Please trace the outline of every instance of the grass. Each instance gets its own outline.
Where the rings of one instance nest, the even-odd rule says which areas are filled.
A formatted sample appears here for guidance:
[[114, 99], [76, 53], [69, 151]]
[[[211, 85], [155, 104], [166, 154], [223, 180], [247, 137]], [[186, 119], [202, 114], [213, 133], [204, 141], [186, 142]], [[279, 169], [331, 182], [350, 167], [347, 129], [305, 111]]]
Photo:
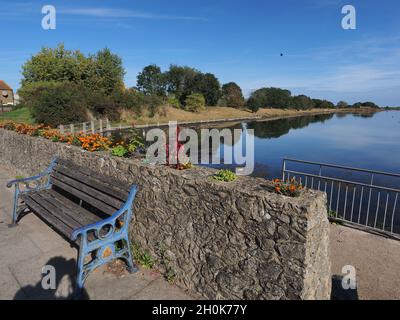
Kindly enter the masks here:
[[9, 120], [14, 121], [20, 123], [25, 123], [30, 124], [34, 123], [34, 121], [32, 117], [28, 108], [27, 107], [23, 107], [23, 108], [16, 109], [8, 112], [1, 113], [0, 116], [0, 121], [5, 120]]
[[195, 113], [171, 107], [164, 107], [153, 117], [151, 117], [144, 111], [142, 116], [138, 117], [131, 110], [122, 110], [121, 117], [122, 124], [145, 124], [166, 123], [171, 120], [175, 120], [180, 122], [189, 121], [196, 121], [217, 120], [231, 118], [253, 118], [257, 117], [266, 118], [275, 118], [306, 115], [309, 114], [315, 114], [339, 112], [357, 112], [355, 113], [367, 112], [364, 110], [350, 109], [342, 109], [338, 110], [334, 109], [322, 109], [300, 110], [287, 109], [261, 108], [258, 112], [254, 113], [246, 109], [239, 109], [224, 107], [206, 107], [205, 109]]

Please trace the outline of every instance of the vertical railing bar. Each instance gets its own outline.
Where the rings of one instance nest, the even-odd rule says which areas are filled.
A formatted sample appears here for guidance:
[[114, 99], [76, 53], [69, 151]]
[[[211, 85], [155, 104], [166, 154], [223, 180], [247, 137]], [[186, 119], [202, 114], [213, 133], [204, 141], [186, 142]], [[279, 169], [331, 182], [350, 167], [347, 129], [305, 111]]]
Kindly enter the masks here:
[[308, 177], [306, 174], [305, 179], [305, 187], [307, 187]]
[[358, 220], [358, 224], [360, 224], [360, 219], [362, 207], [363, 197], [364, 191], [364, 187], [361, 188], [361, 193], [360, 202], [359, 209]]
[[344, 207], [344, 211], [343, 218], [345, 221], [346, 215], [347, 203], [348, 189], [348, 185], [346, 185], [345, 200]]
[[333, 191], [334, 181], [332, 181], [331, 185], [330, 198], [330, 202], [329, 209], [331, 212], [332, 206]]
[[315, 188], [314, 187], [314, 177], [312, 177], [311, 182], [311, 189]]
[[354, 210], [355, 198], [356, 189], [356, 185], [354, 185], [353, 190], [353, 194], [352, 205], [351, 214], [350, 221], [353, 222], [353, 214]]
[[[320, 178], [322, 174], [322, 165], [320, 165], [319, 174], [319, 176]], [[318, 190], [320, 190], [321, 180], [319, 177], [318, 181]]]
[[391, 222], [391, 233], [393, 233], [394, 221], [394, 217], [396, 209], [398, 198], [399, 193], [396, 193], [396, 194], [393, 210]]
[[285, 179], [286, 164], [286, 159], [283, 159], [282, 170], [283, 175], [282, 176], [282, 180], [284, 183]]
[[339, 204], [340, 196], [341, 186], [341, 182], [339, 182], [338, 189], [337, 203], [336, 206], [336, 219], [338, 216]]
[[325, 180], [325, 185], [324, 190], [325, 194], [327, 191], [327, 180]]
[[378, 213], [379, 215], [379, 211], [380, 197], [381, 193], [379, 191], [378, 193], [377, 205], [376, 210], [374, 224], [374, 228], [376, 228]]
[[370, 187], [368, 202], [367, 212], [366, 219], [366, 224], [364, 225], [368, 226], [369, 218], [370, 206], [372, 194], [372, 188]]
[[[365, 224], [367, 227], [369, 219], [370, 203], [372, 195], [372, 188], [370, 187], [368, 203], [367, 211], [366, 224]], [[373, 184], [374, 176], [374, 174], [371, 174], [370, 186], [374, 185]]]
[[385, 230], [386, 222], [387, 211], [388, 207], [389, 197], [389, 192], [387, 192], [386, 200], [385, 209], [384, 217], [383, 226], [383, 230]]

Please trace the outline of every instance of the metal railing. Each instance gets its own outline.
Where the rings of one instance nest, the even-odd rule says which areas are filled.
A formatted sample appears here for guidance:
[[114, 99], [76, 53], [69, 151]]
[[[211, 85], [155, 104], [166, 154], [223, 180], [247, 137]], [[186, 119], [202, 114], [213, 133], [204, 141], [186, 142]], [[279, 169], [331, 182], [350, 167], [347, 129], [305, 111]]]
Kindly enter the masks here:
[[[344, 166], [293, 159], [285, 158], [282, 165], [282, 180], [287, 182], [293, 178], [304, 187], [326, 192], [328, 200], [328, 213], [330, 220], [338, 221], [354, 225], [366, 230], [386, 234], [400, 239], [400, 206], [398, 206], [400, 189], [400, 174], [390, 173]], [[289, 169], [289, 165], [296, 168]]]
[[72, 134], [81, 132], [85, 134], [90, 133], [98, 133], [102, 134], [104, 132], [111, 130], [111, 128], [110, 121], [106, 118], [104, 119], [100, 119], [92, 120], [88, 122], [79, 123], [66, 125], [59, 125], [58, 128], [62, 134]]

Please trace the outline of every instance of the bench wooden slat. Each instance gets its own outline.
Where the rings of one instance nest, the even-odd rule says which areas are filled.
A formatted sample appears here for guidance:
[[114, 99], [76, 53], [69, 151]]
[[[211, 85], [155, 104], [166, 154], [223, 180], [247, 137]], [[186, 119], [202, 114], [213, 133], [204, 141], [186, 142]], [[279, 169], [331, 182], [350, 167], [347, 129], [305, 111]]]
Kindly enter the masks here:
[[128, 195], [130, 191], [130, 184], [120, 181], [113, 177], [103, 175], [95, 171], [80, 166], [76, 164], [69, 160], [62, 159], [58, 159], [58, 164], [72, 169], [81, 174], [93, 178], [102, 182], [106, 185], [112, 186], [122, 191]]
[[72, 229], [75, 229], [81, 227], [82, 225], [68, 215], [67, 215], [59, 208], [50, 201], [43, 193], [39, 192], [37, 193], [33, 193], [29, 196], [37, 203], [57, 218], [62, 221]]
[[52, 183], [56, 186], [65, 191], [73, 195], [82, 200], [106, 214], [111, 215], [117, 210], [113, 207], [87, 194], [86, 193], [75, 188], [53, 176]]
[[72, 187], [80, 191], [85, 193], [89, 196], [102, 202], [114, 207], [114, 212], [123, 206], [124, 202], [112, 197], [97, 190], [96, 189], [81, 182], [73, 179], [58, 172], [53, 172], [52, 177], [67, 184]]
[[41, 193], [42, 198], [46, 199], [52, 202], [57, 207], [66, 215], [73, 219], [81, 226], [87, 225], [93, 223], [100, 221], [102, 219], [89, 211], [81, 207], [53, 190], [46, 190]]
[[71, 228], [62, 221], [60, 220], [50, 212], [48, 211], [39, 204], [28, 194], [29, 195], [24, 195], [20, 198], [36, 213], [37, 216], [46, 222], [66, 237], [70, 239], [73, 229]]
[[68, 167], [60, 163], [56, 166], [55, 171], [63, 175], [65, 175], [75, 180], [79, 181], [108, 195], [121, 201], [126, 202], [129, 192], [129, 191], [108, 182], [103, 179], [102, 180], [96, 177], [89, 171], [83, 172], [82, 168], [72, 167], [73, 166]]

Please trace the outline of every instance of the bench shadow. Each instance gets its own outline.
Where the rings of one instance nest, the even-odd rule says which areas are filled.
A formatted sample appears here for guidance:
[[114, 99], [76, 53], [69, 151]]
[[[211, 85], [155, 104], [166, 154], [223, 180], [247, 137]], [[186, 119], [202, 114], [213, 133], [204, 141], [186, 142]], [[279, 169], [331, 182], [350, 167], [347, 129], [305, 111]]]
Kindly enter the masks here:
[[[80, 296], [74, 295], [74, 290], [76, 282], [75, 274], [76, 266], [76, 260], [72, 258], [67, 260], [65, 257], [58, 256], [50, 259], [45, 263], [45, 265], [54, 267], [55, 271], [55, 289], [44, 289], [42, 285], [42, 281], [44, 277], [48, 277], [49, 273], [42, 274], [42, 279], [35, 285], [28, 285], [21, 288], [15, 295], [13, 299], [16, 300], [69, 300], [74, 299], [85, 300], [89, 300], [90, 298], [86, 290], [84, 288], [79, 295]], [[44, 282], [49, 283], [46, 278]]]
[[332, 283], [331, 300], [359, 300], [358, 293], [357, 289], [349, 289], [345, 290], [342, 286], [342, 282], [343, 276], [336, 275], [332, 275]]

